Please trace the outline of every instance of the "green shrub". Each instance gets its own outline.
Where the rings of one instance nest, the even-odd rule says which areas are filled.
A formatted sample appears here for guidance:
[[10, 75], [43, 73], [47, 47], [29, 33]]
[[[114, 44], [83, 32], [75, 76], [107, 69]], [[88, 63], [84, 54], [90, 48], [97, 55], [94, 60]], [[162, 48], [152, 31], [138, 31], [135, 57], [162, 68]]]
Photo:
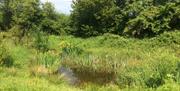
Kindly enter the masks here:
[[10, 67], [13, 66], [14, 62], [14, 60], [7, 50], [8, 49], [6, 49], [2, 46], [0, 46], [0, 66]]
[[151, 37], [157, 35], [158, 35], [166, 31], [174, 31], [174, 29], [179, 29], [179, 26], [176, 25], [180, 23], [179, 22], [180, 18], [178, 17], [179, 15], [179, 11], [180, 5], [177, 3], [167, 3], [166, 5], [162, 6], [152, 6], [146, 9], [140, 13], [140, 15], [135, 18], [128, 21], [127, 26], [125, 30], [125, 33], [128, 33], [133, 36], [138, 37]]
[[[47, 52], [45, 53], [39, 53], [37, 57], [39, 57], [37, 59], [38, 63], [35, 65], [42, 65], [46, 67], [47, 68], [55, 68], [52, 66], [56, 66], [57, 64], [57, 62], [59, 62], [59, 58], [55, 55], [51, 54]], [[59, 64], [60, 63], [58, 63], [58, 64]]]
[[38, 31], [37, 31], [35, 35], [35, 40], [34, 45], [36, 49], [42, 52], [45, 52], [49, 50], [49, 47], [48, 36], [42, 32]]
[[[167, 79], [168, 75], [172, 75], [174, 77], [171, 79], [175, 79], [175, 77], [177, 73], [177, 69], [178, 59], [171, 51], [163, 49], [157, 49], [155, 50], [149, 52], [151, 53], [145, 53], [141, 54], [141, 57], [143, 58], [137, 59], [132, 59], [132, 62], [128, 57], [127, 59], [125, 63], [124, 62], [124, 67], [120, 67], [117, 72], [118, 72], [118, 76], [116, 82], [119, 86], [124, 87], [129, 86], [127, 87], [138, 86], [142, 86], [146, 87], [155, 88], [160, 86], [164, 84], [166, 79]], [[131, 56], [133, 56], [132, 54]]]
[[107, 33], [102, 36], [100, 36], [98, 42], [99, 42], [99, 46], [102, 45], [100, 46], [113, 47], [121, 47], [119, 46], [123, 47], [127, 47], [128, 43], [129, 45], [131, 40], [132, 41], [131, 39], [127, 39], [123, 37], [121, 37], [118, 35], [116, 35]]
[[178, 44], [179, 46], [180, 42], [180, 32], [178, 31], [174, 31], [176, 32], [166, 32], [160, 35], [153, 39], [156, 41], [160, 44], [163, 45], [167, 45]]
[[2, 26], [3, 22], [3, 15], [1, 11], [0, 13], [0, 31], [2, 31], [3, 25]]
[[71, 15], [71, 19], [74, 31], [73, 32], [77, 35], [83, 37], [88, 37], [92, 36], [101, 35], [105, 33], [111, 33], [123, 35], [127, 35], [140, 38], [149, 37], [153, 37], [162, 33], [166, 31], [173, 31], [176, 29], [180, 29], [179, 25], [180, 23], [180, 13], [180, 9], [179, 1], [177, 0], [145, 0], [141, 1], [137, 0], [113, 0], [115, 1], [109, 0], [104, 1], [94, 0], [84, 0], [82, 1], [75, 1], [73, 4], [73, 9]]
[[101, 35], [105, 33], [112, 32], [115, 30], [113, 29], [112, 29], [115, 24], [115, 20], [117, 12], [117, 8], [113, 1], [111, 0], [102, 1], [96, 0], [78, 0], [80, 1], [75, 1], [73, 4], [73, 10], [71, 14], [71, 18], [74, 31], [72, 32], [76, 35], [84, 37], [88, 37], [92, 36]]
[[60, 46], [62, 50], [62, 54], [61, 52], [62, 56], [71, 55], [71, 56], [76, 55], [80, 55], [84, 52], [83, 49], [77, 46], [71, 44], [67, 42], [61, 42]]

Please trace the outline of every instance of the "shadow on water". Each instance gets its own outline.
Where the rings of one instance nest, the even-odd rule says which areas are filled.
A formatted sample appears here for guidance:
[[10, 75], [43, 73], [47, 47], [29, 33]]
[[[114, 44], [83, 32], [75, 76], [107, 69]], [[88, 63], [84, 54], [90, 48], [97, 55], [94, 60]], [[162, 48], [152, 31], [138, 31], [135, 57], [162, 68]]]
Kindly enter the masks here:
[[79, 71], [78, 69], [65, 67], [61, 67], [58, 69], [58, 73], [63, 75], [65, 80], [70, 84], [73, 85], [80, 85], [86, 83], [93, 83], [101, 85], [104, 85], [105, 84], [114, 82], [116, 77], [115, 74], [116, 73], [110, 72], [112, 73], [102, 72], [92, 72], [87, 70]]

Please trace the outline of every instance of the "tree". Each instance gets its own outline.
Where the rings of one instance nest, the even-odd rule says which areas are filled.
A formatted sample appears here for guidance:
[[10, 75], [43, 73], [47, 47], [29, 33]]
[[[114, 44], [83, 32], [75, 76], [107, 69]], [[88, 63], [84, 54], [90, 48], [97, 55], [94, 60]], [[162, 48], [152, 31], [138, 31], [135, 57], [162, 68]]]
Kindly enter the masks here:
[[10, 28], [12, 19], [12, 9], [11, 8], [12, 0], [1, 0], [0, 3], [0, 8], [1, 22], [1, 28], [2, 30], [6, 30]]
[[70, 16], [65, 14], [58, 14], [58, 18], [59, 17], [57, 21], [58, 25], [58, 31], [60, 35], [70, 34], [73, 29], [72, 28], [70, 24], [71, 23]]
[[1, 11], [0, 14], [0, 31], [4, 30], [2, 29], [3, 27], [3, 15]]
[[115, 5], [113, 0], [78, 0], [74, 1], [72, 6], [73, 10], [71, 16], [72, 24], [74, 27], [72, 28], [76, 30], [74, 31], [75, 35], [87, 37], [88, 36], [100, 35], [107, 32], [112, 32], [112, 28], [114, 27], [115, 23], [115, 17], [117, 10], [117, 9], [116, 5]]
[[20, 25], [22, 29], [30, 29], [30, 27], [34, 24], [38, 24], [40, 22], [42, 14], [41, 16], [41, 14], [40, 1], [38, 0], [19, 0], [15, 2], [14, 3], [12, 7], [13, 7], [13, 21], [15, 25]]
[[137, 37], [150, 37], [158, 35], [166, 31], [172, 31], [178, 29], [180, 29], [178, 25], [180, 25], [180, 12], [180, 4], [172, 2], [170, 2], [165, 4], [156, 6], [156, 4], [151, 6], [144, 10], [140, 12], [140, 14], [135, 18], [128, 21], [124, 32], [125, 33], [132, 36]]
[[176, 29], [179, 29], [179, 19], [180, 21], [179, 14], [179, 8], [180, 3], [179, 0], [75, 0], [73, 4], [73, 10], [71, 16], [72, 23], [73, 27], [73, 29], [75, 29], [74, 33], [79, 36], [87, 37], [89, 36], [100, 35], [106, 33], [112, 33], [122, 35], [127, 35], [137, 37], [149, 37], [158, 35], [164, 32], [165, 31], [172, 31]]
[[59, 17], [58, 18], [58, 14], [55, 10], [54, 5], [53, 7], [52, 3], [48, 2], [45, 2], [42, 6], [43, 20], [42, 18], [41, 26], [43, 31], [49, 33], [54, 34], [58, 34], [59, 33], [58, 30], [58, 22], [57, 21]]
[[35, 25], [40, 22], [39, 21], [41, 18], [41, 14], [40, 1], [38, 0], [1, 0], [0, 4], [0, 8], [1, 12], [0, 14], [2, 14], [1, 18], [2, 18], [1, 26], [3, 30], [8, 30], [13, 27], [17, 25], [22, 29], [22, 35], [24, 35], [25, 31], [29, 30], [32, 25], [35, 24]]

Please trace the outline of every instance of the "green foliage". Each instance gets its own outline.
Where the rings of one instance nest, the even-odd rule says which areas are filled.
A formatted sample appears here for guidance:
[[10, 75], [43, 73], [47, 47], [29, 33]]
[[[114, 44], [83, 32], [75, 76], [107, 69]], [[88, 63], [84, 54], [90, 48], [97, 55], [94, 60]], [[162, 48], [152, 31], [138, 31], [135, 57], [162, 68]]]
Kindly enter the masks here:
[[0, 46], [0, 66], [10, 67], [14, 65], [14, 60], [7, 50], [6, 48], [1, 45]]
[[13, 11], [13, 18], [12, 16], [14, 23], [15, 21], [15, 24], [19, 25], [23, 28], [21, 29], [27, 29], [32, 28], [30, 27], [34, 24], [38, 24], [38, 22], [41, 18], [40, 13], [40, 9], [39, 4], [40, 6], [40, 1], [38, 0], [28, 0], [30, 1], [23, 0], [19, 0], [12, 3], [15, 3], [12, 5]]
[[54, 6], [49, 2], [47, 2], [43, 4], [42, 8], [42, 12], [43, 16], [42, 15], [43, 19], [41, 20], [42, 22], [41, 23], [42, 31], [46, 31], [45, 32], [53, 34], [54, 32], [54, 34], [58, 34], [59, 33], [58, 28], [58, 21], [57, 23], [58, 17], [59, 19], [57, 12], [56, 14]]
[[180, 88], [179, 84], [178, 84], [172, 80], [170, 79], [168, 80], [166, 80], [166, 84], [165, 84], [162, 86], [158, 88], [157, 87], [157, 91], [176, 91], [180, 89]]
[[141, 12], [139, 16], [138, 16], [134, 19], [130, 20], [127, 24], [127, 28], [126, 28], [125, 32], [130, 33], [130, 35], [132, 35], [136, 37], [147, 37], [157, 35], [162, 33], [166, 31], [173, 31], [173, 29], [178, 29], [179, 26], [177, 26], [179, 23], [179, 17], [178, 19], [179, 13], [179, 7], [178, 3], [169, 3], [164, 6], [155, 7], [157, 6], [150, 7], [147, 9]]
[[114, 4], [112, 0], [105, 0], [107, 1], [101, 0], [78, 0], [73, 3], [73, 11], [71, 15], [72, 23], [74, 30], [75, 28], [74, 32], [76, 35], [86, 37], [90, 36], [99, 35], [103, 34], [107, 32], [113, 32], [112, 27], [114, 26], [115, 22], [114, 23], [115, 18], [115, 14], [117, 10], [117, 9]]
[[[61, 36], [61, 37], [53, 35], [44, 35], [40, 37], [47, 37], [50, 45], [47, 51], [40, 51], [32, 46], [20, 45], [14, 45], [12, 39], [6, 38], [2, 40], [3, 45], [8, 49], [8, 54], [13, 58], [14, 62], [13, 66], [15, 68], [9, 67], [11, 68], [0, 66], [0, 84], [1, 82], [0, 90], [21, 90], [22, 88], [28, 91], [39, 89], [46, 89], [55, 91], [61, 89], [75, 90], [74, 88], [65, 84], [66, 79], [63, 78], [63, 74], [59, 75], [55, 74], [59, 68], [59, 66], [64, 66], [73, 70], [75, 76], [79, 78], [78, 87], [75, 89], [78, 90], [80, 85], [81, 90], [89, 91], [93, 90], [98, 91], [107, 91], [112, 90], [117, 91], [121, 90], [126, 91], [146, 91], [166, 90], [179, 88], [179, 61], [179, 45], [178, 41], [179, 35], [179, 32], [168, 32], [154, 38], [150, 39], [144, 39], [142, 40], [138, 39], [121, 37], [117, 35], [107, 34], [101, 36], [84, 39], [71, 36]], [[50, 85], [47, 88], [41, 85], [44, 84]], [[169, 82], [170, 79], [173, 82]], [[19, 66], [14, 66], [15, 65], [21, 65]], [[173, 41], [167, 40], [169, 39]]]
[[[176, 72], [177, 66], [176, 66], [178, 62], [178, 58], [171, 54], [171, 52], [167, 51], [166, 52], [162, 52], [163, 49], [157, 50], [157, 49], [155, 50], [148, 50], [152, 53], [143, 52], [143, 50], [139, 50], [138, 53], [139, 53], [139, 57], [131, 52], [126, 51], [118, 54], [116, 55], [121, 55], [121, 60], [117, 60], [117, 65], [120, 65], [120, 68], [118, 68], [118, 71], [116, 83], [117, 84], [122, 88], [127, 87], [127, 86], [130, 87], [138, 86], [157, 87], [163, 84], [164, 84], [164, 80], [165, 80], [168, 74], [172, 74], [173, 76], [177, 75], [173, 73]], [[123, 58], [125, 54], [125, 52], [126, 52], [131, 55], [126, 57], [124, 60]], [[115, 58], [111, 59], [115, 61]], [[134, 50], [133, 48], [132, 50]], [[137, 50], [136, 48], [135, 50]]]
[[54, 55], [49, 52], [45, 52], [47, 53], [39, 53], [36, 60], [37, 60], [37, 64], [34, 65], [42, 65], [47, 68], [54, 70], [55, 70], [55, 66], [57, 68], [59, 65], [59, 60], [58, 56]]
[[12, 18], [12, 10], [11, 6], [12, 4], [12, 0], [1, 0], [0, 3], [0, 11], [2, 15], [1, 17], [2, 19], [1, 25], [1, 29], [4, 30], [9, 29], [11, 25], [12, 20], [11, 16]]
[[176, 32], [166, 32], [162, 34], [155, 38], [154, 39], [154, 40], [159, 42], [159, 44], [164, 44], [168, 45], [177, 44], [179, 45], [180, 44], [180, 40], [179, 42], [180, 38], [179, 40], [180, 36], [179, 38], [180, 34], [177, 30]]
[[70, 32], [71, 30], [69, 16], [64, 14], [59, 14], [55, 12], [54, 11], [54, 15], [50, 15], [54, 17], [44, 16], [44, 18], [41, 23], [41, 28], [42, 26], [41, 30], [50, 34], [60, 35], [64, 35], [72, 33]]
[[174, 31], [175, 29], [179, 29], [179, 23], [180, 25], [179, 19], [180, 21], [179, 14], [179, 1], [177, 0], [142, 0], [144, 1], [136, 0], [112, 0], [108, 1], [98, 0], [78, 0], [73, 3], [73, 10], [71, 16], [72, 22], [75, 30], [74, 31], [76, 35], [84, 37], [92, 36], [97, 35], [101, 35], [105, 33], [111, 33], [125, 35], [142, 38], [145, 37], [152, 37], [160, 34], [166, 31]]
[[[63, 83], [59, 84], [55, 84], [47, 79], [35, 77], [30, 77], [25, 75], [25, 73], [20, 76], [15, 77], [11, 76], [7, 76], [5, 77], [1, 76], [0, 81], [1, 87], [0, 85], [0, 90], [3, 91], [40, 91], [44, 90], [53, 91], [61, 91], [59, 90], [68, 91], [81, 91], [80, 89], [73, 87], [67, 85]], [[7, 80], [8, 78], [8, 82]], [[57, 82], [57, 79], [56, 80]]]
[[39, 31], [42, 31], [51, 34], [67, 34], [70, 29], [69, 25], [70, 23], [68, 15], [60, 14], [56, 12], [54, 6], [49, 2], [41, 3], [40, 0], [2, 0], [0, 3], [2, 5], [0, 8], [1, 12], [0, 13], [0, 26], [2, 31], [6, 30], [6, 31], [10, 29], [12, 33], [13, 32], [17, 32], [18, 31], [13, 31], [11, 28], [18, 26], [19, 28], [18, 36], [20, 40], [26, 35], [28, 35], [28, 33], [34, 31], [33, 29], [34, 27], [35, 26], [39, 28]]
[[123, 27], [123, 32], [125, 35], [127, 34], [134, 37], [140, 37], [138, 38], [148, 37], [152, 37], [160, 34], [166, 31], [174, 31], [174, 29], [178, 29], [179, 28], [175, 25], [179, 24], [179, 17], [178, 19], [179, 13], [179, 6], [178, 1], [168, 0], [163, 1], [155, 0], [148, 0], [140, 1], [136, 0], [126, 4], [128, 5], [124, 7], [121, 12], [124, 14], [119, 16], [122, 21], [119, 23], [121, 27], [121, 30]]
[[2, 31], [2, 29], [3, 17], [2, 12], [0, 12], [0, 31]]
[[[84, 51], [83, 53], [74, 53], [75, 50], [70, 52], [65, 56], [63, 56], [61, 64], [70, 68], [74, 70], [76, 74], [81, 80], [91, 82], [100, 83], [104, 82], [104, 83], [108, 82], [107, 78], [108, 79], [109, 79], [122, 88], [138, 86], [141, 86], [151, 88], [156, 88], [164, 84], [165, 84], [165, 80], [167, 79], [168, 75], [172, 75], [173, 79], [175, 80], [178, 73], [177, 69], [177, 65], [179, 61], [175, 51], [172, 50], [178, 50], [178, 47], [173, 46], [178, 45], [175, 41], [174, 44], [176, 45], [171, 45], [173, 42], [160, 42], [161, 37], [166, 37], [165, 35], [173, 36], [174, 40], [178, 39], [178, 32], [174, 33], [176, 32], [168, 33], [170, 32], [163, 34], [162, 35], [152, 39], [146, 39], [142, 40], [136, 39], [132, 39], [120, 37], [115, 35], [107, 34], [106, 35], [93, 38], [85, 39], [77, 39], [73, 37], [67, 38], [61, 38], [64, 39], [70, 42], [72, 41], [71, 46], [75, 45], [81, 47], [85, 50]], [[70, 45], [67, 41], [66, 43], [62, 43], [65, 47], [66, 45], [69, 50], [72, 48], [68, 47]], [[80, 44], [76, 43], [77, 41], [81, 42]], [[103, 78], [98, 78], [102, 76], [103, 74]], [[72, 52], [75, 55], [71, 55]]]
[[59, 18], [57, 22], [58, 24], [58, 28], [59, 26], [58, 30], [60, 35], [64, 35], [71, 34], [72, 30], [70, 23], [71, 22], [70, 17], [69, 15], [61, 14], [59, 14]]
[[[39, 91], [43, 90], [54, 91], [64, 90], [71, 91], [79, 91], [83, 90], [88, 91], [117, 91], [121, 90], [126, 91], [161, 91], [178, 90], [180, 81], [180, 52], [178, 51], [180, 47], [180, 34], [179, 29], [180, 13], [179, 0], [100, 0], [77, 0], [73, 2], [73, 10], [71, 15], [60, 14], [56, 12], [54, 6], [48, 2], [41, 4], [40, 0], [0, 0], [0, 30], [8, 30], [11, 32], [0, 32], [0, 90], [5, 91], [23, 90], [28, 91]], [[68, 79], [63, 78], [64, 74], [59, 71], [61, 66], [71, 69], [74, 77], [78, 77], [77, 88], [71, 87], [64, 82]], [[73, 36], [62, 36], [68, 33], [83, 37], [87, 37], [99, 35], [104, 35], [102, 36], [81, 39]], [[111, 33], [136, 37], [145, 39], [129, 38], [111, 34]], [[28, 41], [20, 44], [17, 42], [17, 36], [19, 37], [19, 41]], [[145, 37], [155, 37], [150, 39]], [[59, 72], [61, 74], [55, 74]]]
[[37, 31], [35, 35], [35, 40], [34, 44], [35, 48], [38, 48], [36, 49], [42, 52], [45, 52], [49, 50], [48, 36], [46, 36], [46, 34], [42, 32]]
[[60, 47], [61, 45], [62, 51], [62, 56], [73, 55], [71, 56], [76, 55], [74, 56], [81, 55], [83, 53], [83, 49], [80, 48], [69, 43], [65, 42], [61, 42]]

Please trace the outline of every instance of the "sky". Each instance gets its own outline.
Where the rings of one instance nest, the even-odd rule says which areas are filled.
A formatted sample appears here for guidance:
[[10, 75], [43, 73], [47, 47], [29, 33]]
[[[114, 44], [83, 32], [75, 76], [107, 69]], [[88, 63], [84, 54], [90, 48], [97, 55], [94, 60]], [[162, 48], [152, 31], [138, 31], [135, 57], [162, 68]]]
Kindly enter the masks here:
[[60, 12], [68, 14], [70, 13], [72, 0], [40, 0], [43, 2], [49, 1], [53, 3], [57, 11]]

